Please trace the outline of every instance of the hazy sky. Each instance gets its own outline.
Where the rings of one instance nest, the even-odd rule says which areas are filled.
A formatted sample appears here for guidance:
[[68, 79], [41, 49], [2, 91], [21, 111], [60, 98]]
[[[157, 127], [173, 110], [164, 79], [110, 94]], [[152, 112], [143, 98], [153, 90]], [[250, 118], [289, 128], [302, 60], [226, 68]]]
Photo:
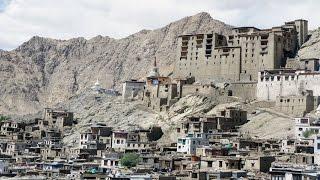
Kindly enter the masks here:
[[239, 26], [256, 26], [260, 28], [265, 28], [281, 24], [285, 21], [301, 18], [309, 20], [310, 30], [320, 26], [320, 0], [0, 0], [0, 49], [10, 50], [15, 48], [35, 35], [61, 39], [67, 39], [81, 36], [86, 38], [90, 38], [99, 35], [108, 36], [116, 38], [122, 38], [143, 29], [153, 29], [161, 27], [173, 21], [204, 11], [210, 13], [213, 18], [218, 19], [228, 24]]

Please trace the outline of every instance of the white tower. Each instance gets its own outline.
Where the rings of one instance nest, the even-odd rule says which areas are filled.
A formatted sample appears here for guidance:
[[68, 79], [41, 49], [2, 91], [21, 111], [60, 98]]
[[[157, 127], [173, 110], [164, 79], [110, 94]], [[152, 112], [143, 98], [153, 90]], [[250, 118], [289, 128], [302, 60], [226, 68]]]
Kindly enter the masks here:
[[101, 88], [102, 89], [98, 79], [97, 80], [94, 85], [94, 86], [91, 87], [91, 89], [97, 93], [97, 94], [101, 92]]
[[151, 72], [149, 73], [148, 78], [156, 78], [160, 76], [158, 66], [157, 68], [156, 57], [154, 60], [153, 68]]

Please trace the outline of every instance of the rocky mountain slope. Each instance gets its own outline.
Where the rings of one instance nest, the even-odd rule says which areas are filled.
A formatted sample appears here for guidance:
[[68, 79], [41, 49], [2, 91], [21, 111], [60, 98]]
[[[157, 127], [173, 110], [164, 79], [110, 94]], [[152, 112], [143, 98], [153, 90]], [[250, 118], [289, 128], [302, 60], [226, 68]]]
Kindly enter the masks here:
[[184, 18], [159, 29], [153, 30], [144, 30], [122, 39], [115, 39], [108, 37], [98, 36], [88, 40], [81, 38], [76, 38], [68, 40], [57, 40], [48, 38], [34, 37], [17, 48], [12, 51], [0, 51], [0, 113], [7, 114], [25, 114], [37, 112], [45, 106], [52, 106], [59, 102], [63, 102], [80, 93], [86, 88], [90, 87], [94, 82], [98, 78], [104, 87], [119, 86], [121, 81], [133, 78], [140, 78], [144, 77], [151, 67], [152, 61], [156, 56], [162, 74], [169, 74], [172, 70], [176, 52], [177, 40], [178, 35], [189, 33], [196, 33], [212, 31], [225, 34], [230, 32], [231, 26], [225, 24], [212, 18], [208, 13], [200, 13], [193, 16]]
[[305, 43], [303, 45], [299, 51], [298, 55], [299, 55], [300, 58], [319, 58], [320, 60], [320, 28], [317, 29], [312, 31], [311, 31], [309, 40]]

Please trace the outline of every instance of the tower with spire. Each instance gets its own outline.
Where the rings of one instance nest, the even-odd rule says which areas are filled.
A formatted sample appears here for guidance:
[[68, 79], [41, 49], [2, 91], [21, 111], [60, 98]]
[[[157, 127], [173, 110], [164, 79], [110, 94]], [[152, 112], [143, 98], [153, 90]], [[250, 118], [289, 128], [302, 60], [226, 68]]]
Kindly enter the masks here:
[[94, 86], [91, 87], [92, 90], [97, 93], [97, 94], [101, 92], [101, 88], [102, 89], [98, 79], [97, 79], [94, 85]]
[[158, 78], [160, 76], [158, 66], [157, 68], [156, 56], [154, 59], [153, 67], [148, 76], [146, 77], [149, 78]]

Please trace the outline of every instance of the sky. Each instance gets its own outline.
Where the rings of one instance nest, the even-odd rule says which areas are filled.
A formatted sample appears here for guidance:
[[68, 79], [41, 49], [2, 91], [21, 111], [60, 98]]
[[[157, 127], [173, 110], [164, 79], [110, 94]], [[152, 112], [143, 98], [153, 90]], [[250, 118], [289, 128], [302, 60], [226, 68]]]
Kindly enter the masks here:
[[303, 18], [309, 20], [309, 29], [314, 29], [320, 26], [320, 0], [0, 0], [0, 49], [11, 50], [28, 40], [33, 36], [37, 36], [48, 37], [58, 39], [69, 39], [75, 37], [84, 37], [88, 39], [98, 35], [109, 36], [115, 38], [122, 38], [139, 31], [143, 29], [156, 29], [187, 16], [191, 16], [201, 12], [209, 12], [213, 18], [235, 26], [255, 26], [259, 28], [266, 28], [279, 25], [286, 21]]

